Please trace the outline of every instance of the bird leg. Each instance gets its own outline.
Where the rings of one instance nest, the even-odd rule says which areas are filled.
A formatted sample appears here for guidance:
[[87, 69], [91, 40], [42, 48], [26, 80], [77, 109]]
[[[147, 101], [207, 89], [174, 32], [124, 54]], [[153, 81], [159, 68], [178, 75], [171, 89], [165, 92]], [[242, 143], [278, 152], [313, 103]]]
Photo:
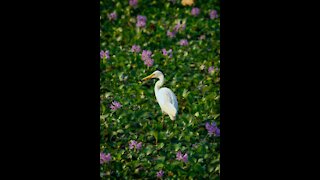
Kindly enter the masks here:
[[164, 128], [164, 118], [165, 114], [163, 112], [162, 114], [162, 118], [161, 122], [162, 124], [162, 128]]

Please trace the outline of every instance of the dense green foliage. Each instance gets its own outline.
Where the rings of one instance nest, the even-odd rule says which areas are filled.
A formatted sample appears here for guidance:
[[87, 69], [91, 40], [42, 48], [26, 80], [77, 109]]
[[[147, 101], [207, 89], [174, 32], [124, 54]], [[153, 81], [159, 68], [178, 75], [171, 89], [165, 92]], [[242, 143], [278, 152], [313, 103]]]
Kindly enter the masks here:
[[[220, 128], [220, 87], [219, 83], [220, 51], [220, 18], [210, 19], [209, 10], [216, 10], [220, 16], [219, 0], [195, 1], [194, 6], [182, 6], [179, 0], [175, 2], [164, 0], [139, 0], [136, 8], [129, 5], [129, 1], [100, 0], [100, 7], [101, 25], [100, 40], [101, 50], [108, 50], [111, 58], [102, 58], [100, 65], [100, 95], [101, 102], [100, 129], [101, 133], [100, 144], [101, 152], [110, 153], [112, 158], [110, 162], [101, 164], [101, 179], [156, 179], [158, 170], [163, 170], [164, 174], [162, 178], [167, 179], [220, 179], [220, 136], [209, 136], [205, 126], [206, 122], [216, 122]], [[176, 94], [179, 105], [178, 118], [173, 122], [165, 115], [165, 126], [162, 127], [161, 120], [162, 116], [160, 107], [157, 102], [154, 93], [154, 86], [156, 78], [142, 84], [138, 81], [158, 69], [162, 70], [166, 81], [163, 87], [168, 87]], [[179, 19], [187, 24], [185, 30], [179, 31], [174, 38], [167, 37], [167, 30], [172, 30]], [[153, 54], [154, 64], [150, 67], [146, 66], [141, 58], [142, 50], [150, 50]], [[137, 15], [147, 16], [146, 27], [142, 28], [136, 27]], [[132, 140], [143, 143], [140, 150], [130, 149], [128, 144]], [[188, 162], [178, 161], [176, 155], [178, 151], [188, 154]], [[161, 51], [164, 47], [167, 50], [172, 49], [172, 58], [163, 55]], [[122, 107], [115, 110], [109, 108], [113, 101], [121, 103]], [[197, 7], [201, 10], [199, 16], [191, 16], [192, 7]], [[141, 48], [141, 52], [137, 53], [131, 52], [131, 47], [138, 44]], [[118, 17], [111, 21], [107, 15], [115, 11]], [[179, 43], [181, 39], [188, 39], [188, 45], [182, 47]], [[214, 65], [214, 70], [210, 73], [207, 69]]]

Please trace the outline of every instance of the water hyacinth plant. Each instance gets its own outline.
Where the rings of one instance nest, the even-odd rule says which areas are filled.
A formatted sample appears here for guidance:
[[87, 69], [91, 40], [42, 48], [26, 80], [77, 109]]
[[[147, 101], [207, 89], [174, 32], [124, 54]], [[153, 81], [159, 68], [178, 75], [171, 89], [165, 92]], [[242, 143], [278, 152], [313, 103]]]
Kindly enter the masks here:
[[147, 20], [146, 16], [138, 15], [137, 17], [137, 21], [136, 26], [139, 27], [145, 27], [146, 26], [146, 22]]
[[186, 152], [183, 156], [181, 152], [180, 152], [181, 151], [177, 152], [176, 157], [176, 159], [182, 161], [186, 163], [187, 161], [188, 163], [188, 155]]
[[142, 142], [138, 142], [140, 143], [136, 142], [138, 141], [132, 140], [129, 142], [129, 149], [133, 149], [140, 150], [142, 145]]
[[107, 163], [111, 161], [111, 155], [109, 152], [106, 156], [106, 154], [102, 152], [100, 154], [100, 164], [102, 164]]
[[214, 66], [212, 66], [208, 68], [208, 73], [213, 73], [214, 71]]
[[141, 50], [139, 45], [133, 45], [131, 49], [132, 52], [136, 52], [137, 53], [141, 51]]
[[218, 14], [216, 10], [210, 10], [209, 16], [210, 14], [210, 19], [213, 19], [218, 18]]
[[170, 58], [172, 58], [172, 49], [169, 49], [168, 51], [164, 48], [162, 49], [162, 53], [165, 57], [166, 56]]
[[122, 105], [118, 102], [117, 101], [113, 101], [111, 105], [110, 104], [110, 109], [115, 110], [116, 110], [122, 107]]
[[100, 53], [100, 58], [102, 59], [107, 58], [105, 59], [110, 59], [109, 52], [108, 50], [105, 51], [101, 50]]
[[154, 61], [151, 57], [152, 56], [152, 52], [148, 50], [143, 50], [142, 54], [141, 55], [141, 59], [145, 62], [143, 63], [149, 67], [151, 67], [153, 65]]
[[157, 178], [162, 178], [164, 174], [163, 170], [159, 170], [161, 171], [157, 172]]
[[180, 45], [183, 46], [187, 46], [188, 45], [188, 41], [186, 39], [182, 39], [181, 41], [180, 39]]
[[[125, 177], [129, 179], [207, 179], [220, 180], [220, 76], [219, 72], [220, 64], [220, 0], [199, 1], [195, 0], [170, 0], [148, 1], [136, 0], [114, 1], [100, 0], [100, 59], [100, 171], [101, 179], [121, 179]], [[152, 79], [146, 82], [139, 81], [156, 70], [161, 70], [165, 77], [164, 86], [171, 89], [177, 97], [178, 105], [178, 111], [177, 118], [173, 121], [167, 116], [162, 117], [162, 113], [155, 96], [154, 86], [157, 80]]]
[[171, 32], [169, 29], [167, 32], [167, 36], [171, 38], [175, 37], [176, 33], [177, 32], [173, 31]]
[[200, 13], [200, 9], [196, 7], [194, 7], [193, 9], [192, 7], [191, 14], [191, 15], [196, 16], [198, 16]]
[[109, 14], [108, 13], [109, 20], [116, 20], [117, 19], [117, 15], [116, 12], [114, 12]]
[[138, 0], [129, 0], [129, 5], [133, 7], [137, 7], [138, 3]]
[[215, 122], [214, 122], [210, 124], [207, 122], [206, 124], [206, 128], [208, 132], [208, 133], [210, 136], [214, 134], [216, 136], [220, 136], [220, 130], [217, 126]]

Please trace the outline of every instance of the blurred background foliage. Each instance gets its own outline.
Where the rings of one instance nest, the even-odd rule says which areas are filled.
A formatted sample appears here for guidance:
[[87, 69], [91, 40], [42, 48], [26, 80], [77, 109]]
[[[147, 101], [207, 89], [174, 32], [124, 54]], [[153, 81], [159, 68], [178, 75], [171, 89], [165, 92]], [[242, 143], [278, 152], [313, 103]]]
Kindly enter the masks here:
[[[160, 170], [164, 171], [163, 179], [219, 179], [220, 169], [220, 137], [209, 136], [205, 126], [205, 122], [216, 122], [220, 128], [220, 78], [219, 74], [220, 60], [220, 18], [210, 19], [209, 10], [216, 10], [220, 17], [220, 0], [198, 0], [191, 6], [183, 6], [179, 0], [174, 1], [162, 0], [139, 0], [136, 8], [129, 5], [129, 1], [105, 0], [100, 0], [100, 49], [110, 51], [110, 59], [101, 59], [100, 68], [100, 111], [101, 133], [100, 144], [101, 152], [110, 153], [113, 159], [109, 162], [101, 165], [101, 179], [117, 178], [140, 179], [138, 178], [156, 179], [156, 173]], [[179, 105], [178, 119], [173, 124], [167, 115], [165, 118], [165, 128], [161, 124], [161, 111], [154, 94], [155, 79], [142, 84], [138, 81], [158, 69], [162, 71], [166, 80], [164, 87], [168, 87], [176, 94]], [[134, 45], [139, 45], [141, 50], [150, 50], [153, 54], [154, 64], [150, 67], [146, 66], [141, 59], [141, 53], [133, 53], [130, 48]], [[171, 38], [167, 36], [167, 30], [171, 30], [179, 20], [186, 22], [185, 30], [177, 33], [175, 37]], [[146, 28], [136, 28], [137, 15], [147, 16]], [[188, 153], [189, 161], [185, 163], [176, 160], [177, 151]], [[129, 149], [129, 140], [142, 141], [142, 148], [138, 150]], [[114, 111], [109, 108], [113, 100], [121, 103], [122, 107]], [[163, 47], [167, 50], [172, 49], [173, 53], [172, 59], [167, 57], [162, 54]], [[199, 16], [191, 16], [191, 10], [194, 6], [200, 9]], [[107, 15], [115, 11], [118, 19], [110, 20]], [[187, 38], [189, 45], [180, 47], [179, 41]], [[214, 65], [214, 71], [210, 74], [207, 69]], [[198, 39], [204, 34], [204, 39]]]

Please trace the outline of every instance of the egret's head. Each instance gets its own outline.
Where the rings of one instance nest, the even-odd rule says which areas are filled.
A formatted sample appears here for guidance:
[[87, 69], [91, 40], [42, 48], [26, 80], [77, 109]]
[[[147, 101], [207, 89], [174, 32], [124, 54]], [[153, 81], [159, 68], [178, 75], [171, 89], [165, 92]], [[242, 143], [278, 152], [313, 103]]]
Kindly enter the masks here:
[[154, 78], [159, 78], [164, 75], [163, 74], [161, 71], [157, 70], [155, 71], [150, 75], [142, 79], [142, 81], [144, 81]]

